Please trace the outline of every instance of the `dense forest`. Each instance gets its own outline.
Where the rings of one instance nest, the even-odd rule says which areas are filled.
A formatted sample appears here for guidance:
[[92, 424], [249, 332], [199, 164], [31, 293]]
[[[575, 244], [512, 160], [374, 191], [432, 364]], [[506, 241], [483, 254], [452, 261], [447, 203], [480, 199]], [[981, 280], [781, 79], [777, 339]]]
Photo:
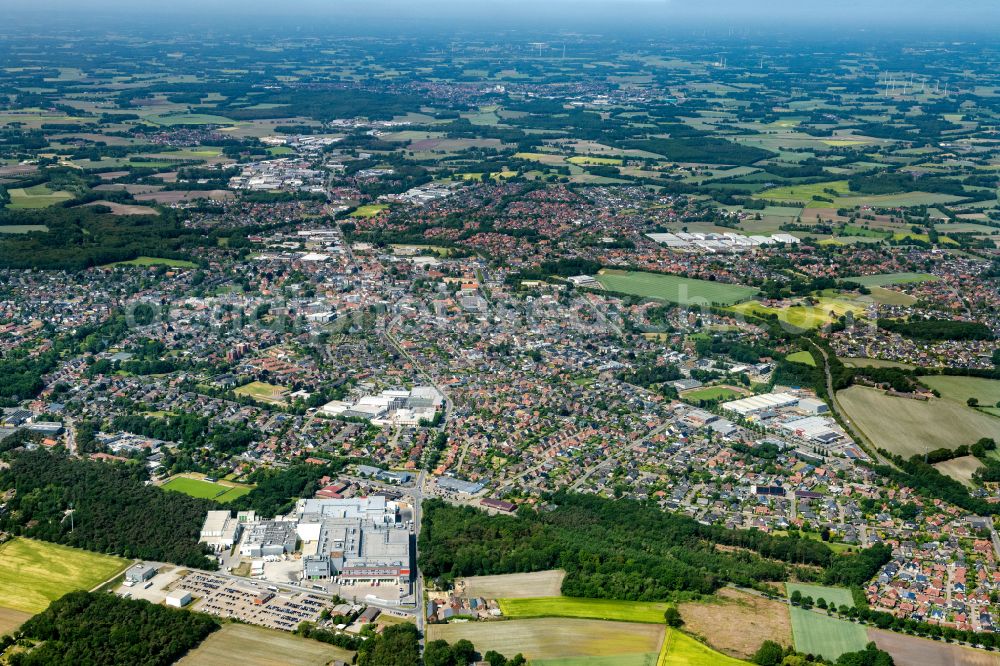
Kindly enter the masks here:
[[936, 319], [907, 321], [888, 319], [879, 319], [877, 323], [880, 328], [911, 338], [925, 340], [993, 340], [993, 333], [986, 325], [979, 322], [970, 322]]
[[[216, 506], [211, 502], [145, 485], [145, 468], [134, 464], [111, 464], [71, 458], [63, 454], [38, 450], [13, 453], [10, 469], [0, 471], [0, 490], [15, 489], [17, 494], [8, 502], [8, 511], [0, 517], [0, 530], [93, 551], [209, 569], [215, 569], [215, 563], [206, 557], [198, 539], [206, 511]], [[73, 511], [73, 523], [64, 519], [71, 507]]]
[[143, 600], [126, 599], [113, 594], [80, 592], [70, 593], [51, 603], [46, 610], [27, 621], [20, 629], [21, 636], [40, 643], [29, 651], [11, 651], [7, 662], [13, 666], [27, 666], [61, 664], [77, 666], [165, 666], [175, 662], [219, 627], [216, 620], [207, 615], [155, 605]]
[[[709, 594], [728, 582], [754, 587], [767, 580], [783, 580], [792, 564], [828, 565], [833, 558], [830, 550], [820, 542], [792, 537], [773, 537], [760, 532], [730, 530], [701, 524], [688, 517], [664, 512], [654, 505], [628, 500], [613, 501], [594, 496], [562, 493], [553, 496], [554, 510], [536, 512], [525, 509], [517, 516], [490, 516], [472, 507], [453, 507], [437, 499], [425, 502], [423, 527], [420, 537], [420, 566], [427, 577], [447, 580], [459, 576], [524, 572], [558, 568], [568, 571], [561, 591], [568, 596], [638, 600], [662, 600], [681, 590]], [[736, 552], [722, 552], [716, 545], [737, 546]]]

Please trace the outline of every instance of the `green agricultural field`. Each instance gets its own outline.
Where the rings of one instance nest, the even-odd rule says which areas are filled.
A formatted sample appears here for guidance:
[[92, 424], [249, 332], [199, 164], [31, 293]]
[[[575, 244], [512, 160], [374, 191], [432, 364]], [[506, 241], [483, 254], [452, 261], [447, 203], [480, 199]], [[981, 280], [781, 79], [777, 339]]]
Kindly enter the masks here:
[[189, 113], [177, 113], [175, 114], [166, 114], [145, 116], [143, 120], [149, 123], [168, 126], [191, 125], [233, 125], [237, 124], [235, 120], [221, 116], [207, 114]]
[[33, 614], [43, 611], [50, 602], [73, 590], [90, 590], [121, 572], [131, 564], [128, 560], [112, 556], [90, 552], [47, 542], [23, 538], [16, 538], [0, 546], [0, 607]]
[[7, 207], [11, 209], [36, 209], [45, 208], [72, 199], [74, 195], [67, 191], [54, 191], [43, 185], [38, 185], [28, 188], [16, 188], [8, 190], [10, 197], [10, 202]]
[[861, 284], [868, 287], [883, 287], [889, 285], [902, 285], [937, 280], [935, 276], [925, 273], [890, 273], [856, 277], [851, 277], [845, 278], [845, 280]]
[[656, 662], [657, 666], [733, 666], [749, 663], [720, 653], [676, 629], [668, 629], [659, 658]]
[[369, 204], [367, 205], [359, 206], [356, 210], [351, 213], [352, 217], [366, 218], [373, 217], [389, 207], [385, 204]]
[[552, 659], [562, 660], [587, 658], [587, 661], [562, 661], [563, 664], [589, 664], [589, 658], [607, 658], [599, 665], [622, 664], [629, 666], [654, 666], [662, 644], [665, 625], [632, 623], [570, 618], [535, 618], [495, 622], [468, 622], [428, 625], [427, 630], [428, 641], [442, 639], [452, 643], [462, 639], [470, 640], [481, 654], [491, 650], [510, 656], [520, 653], [534, 665]]
[[624, 160], [613, 158], [607, 158], [591, 156], [579, 155], [565, 159], [567, 162], [578, 165], [620, 166], [621, 166]]
[[542, 617], [566, 617], [660, 624], [664, 624], [664, 612], [670, 604], [659, 602], [643, 602], [560, 597], [498, 599], [503, 615], [514, 619]]
[[0, 225], [0, 234], [17, 234], [33, 232], [46, 232], [50, 229], [45, 225]]
[[[847, 180], [825, 181], [825, 182], [777, 187], [756, 193], [753, 198], [781, 202], [800, 202], [807, 208], [851, 208], [862, 205], [883, 206], [889, 207], [902, 206], [933, 205], [939, 203], [950, 203], [960, 198], [950, 195], [921, 192], [910, 192], [880, 195], [864, 195], [850, 192]], [[824, 190], [836, 191], [836, 195]]]
[[962, 444], [972, 444], [984, 436], [1000, 440], [1000, 419], [973, 409], [953, 400], [935, 398], [925, 401], [889, 396], [880, 390], [861, 386], [853, 386], [838, 393], [837, 398], [848, 417], [876, 446], [906, 457], [940, 448], [953, 449]]
[[247, 396], [259, 401], [277, 404], [286, 402], [286, 397], [288, 390], [286, 387], [270, 384], [265, 382], [255, 381], [233, 390], [236, 395]]
[[845, 366], [853, 368], [868, 367], [885, 368], [889, 367], [909, 369], [917, 367], [909, 364], [888, 360], [873, 358], [858, 358], [844, 357], [840, 359]]
[[607, 290], [611, 291], [686, 305], [731, 305], [751, 298], [757, 293], [757, 289], [741, 285], [707, 281], [670, 275], [640, 272], [632, 272], [608, 269], [602, 270], [596, 278]]
[[[795, 647], [798, 651], [820, 655], [832, 660], [844, 653], [863, 649], [868, 641], [864, 626], [827, 616], [824, 611], [809, 610], [792, 606], [791, 611], [792, 626]], [[853, 598], [849, 589], [814, 585], [788, 583], [785, 588], [790, 598], [793, 591], [798, 591], [804, 596], [811, 596], [814, 601], [822, 598], [837, 605], [854, 606]]]
[[920, 380], [929, 387], [938, 391], [944, 399], [951, 400], [966, 406], [968, 398], [977, 398], [981, 406], [996, 406], [1000, 399], [1000, 380], [988, 379], [988, 378], [936, 375], [934, 376], [921, 376]]
[[212, 482], [196, 478], [184, 476], [176, 476], [161, 486], [165, 490], [179, 492], [196, 498], [211, 499], [221, 503], [226, 503], [234, 500], [250, 492], [254, 487], [239, 484]]
[[161, 266], [165, 266], [175, 268], [196, 268], [197, 264], [189, 261], [183, 260], [155, 257], [141, 256], [136, 259], [109, 264], [109, 266], [138, 266], [142, 267]]
[[789, 596], [792, 592], [798, 591], [804, 596], [811, 596], [815, 602], [821, 597], [828, 602], [834, 602], [837, 607], [844, 605], [853, 608], [855, 604], [850, 590], [846, 588], [833, 587], [809, 584], [793, 583], [786, 583], [786, 590]]
[[810, 352], [804, 350], [790, 354], [786, 357], [786, 361], [803, 364], [815, 367], [815, 360]]

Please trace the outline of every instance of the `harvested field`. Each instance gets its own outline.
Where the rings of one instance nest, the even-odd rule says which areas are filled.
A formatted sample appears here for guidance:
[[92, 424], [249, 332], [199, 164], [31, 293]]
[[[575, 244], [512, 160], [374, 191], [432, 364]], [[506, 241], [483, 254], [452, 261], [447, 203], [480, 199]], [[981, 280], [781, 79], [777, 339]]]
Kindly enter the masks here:
[[11, 633], [32, 616], [32, 614], [27, 612], [6, 608], [0, 607], [0, 636]]
[[948, 643], [875, 629], [868, 629], [868, 639], [874, 641], [879, 648], [891, 654], [896, 664], [908, 666], [1000, 666], [1000, 655], [993, 653]]
[[714, 648], [728, 655], [743, 659], [749, 658], [759, 647], [764, 640], [772, 640], [782, 645], [790, 645], [792, 641], [791, 621], [788, 605], [782, 602], [768, 599], [732, 588], [722, 588], [716, 595], [717, 603], [692, 602], [680, 604], [678, 608], [685, 623], [685, 629], [704, 638]]
[[190, 191], [161, 191], [135, 195], [136, 201], [153, 201], [164, 204], [171, 204], [187, 202], [202, 199], [221, 201], [226, 200], [231, 200], [235, 198], [235, 193], [227, 190], [192, 190]]
[[853, 386], [837, 393], [838, 400], [849, 417], [875, 445], [905, 457], [943, 447], [952, 449], [962, 444], [972, 444], [984, 436], [1000, 440], [1000, 420], [950, 400], [935, 398], [925, 401], [889, 396], [879, 390], [861, 386]]
[[324, 666], [335, 659], [351, 663], [353, 653], [326, 643], [299, 637], [289, 633], [244, 624], [228, 624], [209, 636], [201, 645], [177, 662], [179, 666], [228, 666], [235, 663], [245, 666]]
[[123, 204], [117, 202], [105, 201], [96, 201], [83, 205], [88, 206], [104, 206], [111, 209], [111, 213], [115, 215], [159, 215], [160, 213], [156, 209], [146, 206], [142, 206]]
[[576, 657], [601, 657], [622, 656], [631, 660], [638, 655], [652, 655], [652, 660], [639, 662], [654, 665], [664, 636], [664, 625], [659, 625], [562, 618], [539, 618], [531, 619], [490, 622], [470, 622], [446, 624], [432, 624], [427, 627], [428, 640], [445, 639], [451, 644], [463, 638], [471, 641], [480, 653], [492, 650], [511, 656], [520, 652], [530, 661]]
[[938, 471], [945, 475], [955, 479], [968, 486], [973, 486], [971, 479], [973, 473], [984, 465], [972, 455], [957, 458], [947, 461], [939, 463], [933, 465]]
[[566, 572], [559, 570], [552, 570], [532, 573], [469, 577], [459, 581], [458, 585], [463, 585], [462, 594], [468, 597], [480, 597], [490, 599], [506, 598], [511, 599], [541, 597], [555, 597], [560, 595], [562, 582]]

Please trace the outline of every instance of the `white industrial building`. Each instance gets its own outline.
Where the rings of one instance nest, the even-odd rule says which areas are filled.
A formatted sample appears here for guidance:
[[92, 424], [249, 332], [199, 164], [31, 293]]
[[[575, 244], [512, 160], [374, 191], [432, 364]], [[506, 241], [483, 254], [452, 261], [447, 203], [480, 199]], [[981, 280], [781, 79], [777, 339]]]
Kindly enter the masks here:
[[766, 393], [728, 402], [722, 404], [723, 409], [745, 416], [765, 411], [796, 406], [799, 402], [799, 398], [789, 393]]
[[208, 511], [198, 542], [207, 544], [214, 552], [221, 552], [230, 549], [239, 538], [243, 524], [254, 520], [254, 512], [240, 512], [235, 519], [229, 510]]
[[799, 438], [823, 444], [832, 443], [841, 438], [841, 433], [832, 427], [833, 423], [830, 419], [818, 416], [811, 416], [788, 421], [780, 424], [781, 428], [790, 432]]
[[417, 386], [410, 390], [402, 389], [387, 389], [376, 395], [366, 396], [354, 402], [342, 401], [331, 401], [320, 408], [320, 413], [331, 416], [362, 418], [376, 425], [416, 425], [422, 420], [432, 421], [444, 402], [443, 397], [437, 389], [431, 386]]
[[297, 533], [302, 542], [304, 578], [315, 580], [329, 578], [336, 575], [342, 585], [373, 584], [377, 583], [409, 586], [411, 581], [411, 535], [406, 525], [399, 521], [399, 505], [380, 496], [354, 499], [312, 499], [300, 500], [295, 507], [298, 518]]
[[178, 608], [182, 608], [192, 601], [192, 596], [190, 591], [182, 589], [178, 589], [168, 593], [165, 599], [165, 604], [168, 606]]

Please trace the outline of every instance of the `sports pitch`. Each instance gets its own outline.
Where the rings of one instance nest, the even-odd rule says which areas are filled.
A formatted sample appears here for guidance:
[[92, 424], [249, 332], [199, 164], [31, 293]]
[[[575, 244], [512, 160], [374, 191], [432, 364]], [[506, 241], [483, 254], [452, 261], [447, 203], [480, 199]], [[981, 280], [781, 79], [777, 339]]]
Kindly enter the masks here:
[[218, 483], [185, 476], [176, 476], [161, 486], [165, 490], [179, 492], [196, 498], [211, 499], [221, 503], [230, 502], [251, 491], [253, 487], [244, 485]]
[[753, 297], [758, 292], [755, 288], [742, 285], [722, 283], [670, 275], [641, 272], [634, 272], [605, 269], [596, 278], [605, 288], [610, 291], [686, 305], [730, 305], [741, 302]]
[[71, 591], [80, 590], [90, 590], [124, 570], [130, 564], [128, 560], [37, 540], [22, 538], [16, 538], [0, 546], [0, 609], [6, 608], [33, 614], [43, 611], [54, 600]]

